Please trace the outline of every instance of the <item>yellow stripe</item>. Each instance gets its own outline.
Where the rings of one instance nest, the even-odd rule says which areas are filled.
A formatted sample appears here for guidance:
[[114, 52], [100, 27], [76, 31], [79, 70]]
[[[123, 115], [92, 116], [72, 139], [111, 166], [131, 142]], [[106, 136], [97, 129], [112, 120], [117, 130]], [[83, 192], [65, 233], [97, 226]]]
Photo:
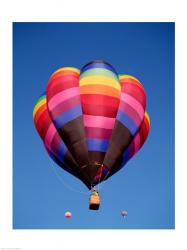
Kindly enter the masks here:
[[46, 104], [46, 99], [47, 98], [43, 99], [38, 103], [36, 105], [34, 108], [33, 113], [33, 118], [34, 118], [36, 114], [40, 107]]
[[128, 78], [138, 81], [141, 85], [141, 82], [136, 78], [130, 75], [119, 75], [119, 79], [121, 79], [119, 80]]
[[80, 70], [76, 69], [78, 68], [70, 67], [63, 67], [59, 69], [54, 72], [50, 77], [51, 78], [52, 77], [57, 73], [65, 71], [70, 71], [75, 72], [79, 74], [80, 74]]
[[150, 124], [150, 118], [147, 112], [144, 113], [146, 114], [144, 114], [147, 119], [149, 124]]
[[118, 82], [111, 78], [104, 76], [93, 76], [89, 77], [85, 77], [81, 79], [79, 83], [81, 85], [79, 86], [94, 85], [103, 85], [112, 87], [120, 91], [121, 91], [121, 88], [119, 82]]

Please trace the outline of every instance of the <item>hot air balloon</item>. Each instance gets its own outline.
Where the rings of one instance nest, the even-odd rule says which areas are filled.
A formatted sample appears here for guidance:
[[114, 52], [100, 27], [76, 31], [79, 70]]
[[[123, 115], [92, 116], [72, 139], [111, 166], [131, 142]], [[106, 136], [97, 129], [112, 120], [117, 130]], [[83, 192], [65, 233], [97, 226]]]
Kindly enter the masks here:
[[65, 211], [65, 217], [69, 219], [70, 217], [71, 219], [71, 212], [67, 211], [66, 213]]
[[100, 199], [99, 194], [95, 195], [93, 188], [110, 177], [121, 169], [127, 162], [131, 158], [137, 153], [144, 143], [147, 138], [150, 127], [150, 120], [146, 110], [146, 94], [142, 84], [135, 77], [128, 75], [119, 75], [111, 64], [103, 61], [93, 61], [83, 66], [81, 70], [71, 67], [65, 67], [61, 68], [52, 74], [48, 82], [45, 93], [40, 96], [34, 108], [33, 115], [35, 126], [39, 134], [50, 157], [62, 168], [82, 181], [91, 191], [91, 195], [89, 205], [90, 209], [99, 210]]
[[121, 213], [122, 217], [125, 218], [128, 216], [128, 211], [127, 210], [123, 210]]

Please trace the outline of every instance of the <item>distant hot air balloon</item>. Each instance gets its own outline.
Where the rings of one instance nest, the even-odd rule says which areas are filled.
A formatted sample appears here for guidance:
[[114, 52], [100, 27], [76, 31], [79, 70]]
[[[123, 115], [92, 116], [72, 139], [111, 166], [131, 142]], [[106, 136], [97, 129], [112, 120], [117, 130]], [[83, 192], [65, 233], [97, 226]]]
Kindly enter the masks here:
[[[50, 157], [62, 168], [81, 180], [89, 189], [104, 181], [121, 169], [134, 154], [138, 152], [147, 138], [150, 126], [150, 120], [146, 110], [146, 94], [142, 84], [135, 77], [128, 75], [118, 75], [113, 66], [106, 62], [102, 61], [94, 61], [85, 65], [80, 72], [77, 68], [67, 67], [61, 68], [52, 74], [49, 79], [45, 93], [41, 95], [34, 108], [33, 115], [35, 126], [39, 134]], [[97, 204], [90, 204], [90, 209], [98, 209], [100, 200], [98, 195]]]
[[66, 213], [65, 211], [65, 217], [69, 219], [70, 217], [71, 219], [71, 212], [67, 211]]
[[128, 211], [127, 210], [123, 210], [121, 213], [121, 215], [124, 217], [122, 218], [126, 218], [128, 215]]

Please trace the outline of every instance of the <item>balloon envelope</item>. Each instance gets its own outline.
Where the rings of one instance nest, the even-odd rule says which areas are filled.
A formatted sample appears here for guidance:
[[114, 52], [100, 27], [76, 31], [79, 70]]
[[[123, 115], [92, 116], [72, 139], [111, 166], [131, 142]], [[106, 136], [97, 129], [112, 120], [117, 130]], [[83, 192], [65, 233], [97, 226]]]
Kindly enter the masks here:
[[124, 210], [121, 212], [121, 214], [123, 217], [127, 217], [128, 215], [128, 211]]
[[65, 211], [65, 217], [67, 218], [71, 218], [71, 212], [67, 211], [66, 213]]
[[124, 167], [128, 160], [132, 158], [140, 149], [148, 137], [150, 126], [150, 120], [146, 110], [146, 94], [142, 84], [135, 77], [128, 75], [119, 75], [111, 64], [103, 61], [93, 61], [83, 66], [81, 70], [71, 67], [63, 67], [53, 73], [49, 79], [45, 93], [39, 98], [34, 108], [33, 117], [35, 126], [39, 134], [50, 157], [63, 169], [78, 178], [90, 189], [95, 185], [107, 179]]

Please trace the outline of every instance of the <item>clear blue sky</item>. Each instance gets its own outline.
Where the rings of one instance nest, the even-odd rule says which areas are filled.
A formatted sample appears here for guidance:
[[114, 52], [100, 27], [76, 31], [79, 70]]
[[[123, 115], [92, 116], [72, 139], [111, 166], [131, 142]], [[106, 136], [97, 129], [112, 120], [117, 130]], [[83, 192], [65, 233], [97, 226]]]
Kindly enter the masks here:
[[[169, 229], [175, 227], [174, 218], [175, 206], [174, 187], [174, 23], [13, 23], [13, 30], [13, 105], [14, 114], [13, 169], [13, 229], [77, 229], [81, 228], [90, 229]], [[147, 93], [147, 110], [151, 119], [151, 129], [149, 137], [141, 151], [119, 172], [101, 186], [101, 206], [99, 211], [89, 211], [88, 206], [88, 191], [82, 183], [59, 168], [55, 164], [51, 165], [49, 158], [35, 129], [32, 118], [33, 107], [38, 97], [45, 89], [49, 75], [61, 66], [71, 66], [80, 68], [86, 63], [95, 59], [103, 59], [112, 64], [119, 73], [130, 74], [138, 78], [143, 84]], [[73, 188], [87, 194], [76, 193], [65, 187], [55, 174], [52, 168], [53, 166], [62, 179]], [[129, 214], [127, 220], [123, 220], [120, 214], [125, 208]], [[64, 218], [65, 211], [72, 211], [72, 218], [68, 220]]]

